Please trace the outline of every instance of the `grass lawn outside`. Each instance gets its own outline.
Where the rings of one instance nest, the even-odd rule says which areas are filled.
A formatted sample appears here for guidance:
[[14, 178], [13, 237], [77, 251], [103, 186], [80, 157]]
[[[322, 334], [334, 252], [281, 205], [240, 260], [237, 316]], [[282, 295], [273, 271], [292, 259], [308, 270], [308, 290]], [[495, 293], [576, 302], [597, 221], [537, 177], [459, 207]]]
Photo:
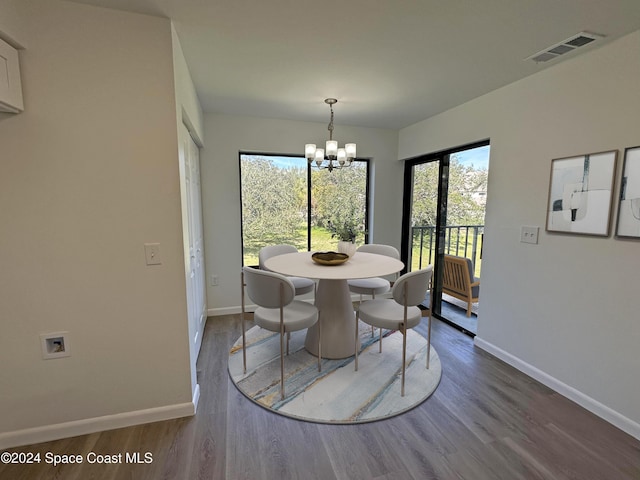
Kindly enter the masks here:
[[[311, 251], [337, 251], [338, 239], [332, 237], [332, 233], [328, 230], [322, 227], [312, 226], [311, 231]], [[245, 247], [244, 252], [244, 266], [257, 266], [259, 262], [258, 259], [259, 250], [263, 247], [271, 244], [268, 243], [257, 245], [255, 244], [249, 247]], [[298, 231], [297, 236], [287, 241], [283, 242], [288, 244], [293, 245], [301, 251], [307, 251], [306, 244], [307, 231], [305, 226]], [[355, 242], [359, 245], [364, 243], [364, 238], [362, 234]]]

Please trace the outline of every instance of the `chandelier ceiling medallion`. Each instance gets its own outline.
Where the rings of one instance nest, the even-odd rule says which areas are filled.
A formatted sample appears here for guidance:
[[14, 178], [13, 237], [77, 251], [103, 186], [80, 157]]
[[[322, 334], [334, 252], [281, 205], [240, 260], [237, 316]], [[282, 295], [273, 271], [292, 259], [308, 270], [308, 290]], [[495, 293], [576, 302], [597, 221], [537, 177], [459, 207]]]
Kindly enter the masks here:
[[305, 156], [309, 165], [319, 168], [327, 168], [330, 172], [334, 169], [349, 167], [356, 156], [356, 143], [347, 143], [344, 148], [338, 148], [338, 142], [332, 138], [334, 127], [333, 122], [334, 118], [333, 105], [339, 101], [334, 98], [328, 98], [323, 101], [330, 107], [330, 122], [328, 126], [329, 138], [326, 142], [326, 149], [316, 148], [316, 144], [305, 144]]

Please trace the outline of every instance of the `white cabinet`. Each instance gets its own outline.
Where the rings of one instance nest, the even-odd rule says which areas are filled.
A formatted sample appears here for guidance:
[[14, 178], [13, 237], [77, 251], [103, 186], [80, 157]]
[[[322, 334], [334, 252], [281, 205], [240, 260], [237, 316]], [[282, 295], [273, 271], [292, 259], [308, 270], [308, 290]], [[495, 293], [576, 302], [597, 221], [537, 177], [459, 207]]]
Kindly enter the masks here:
[[17, 50], [7, 43], [0, 39], [0, 112], [8, 112], [17, 113], [23, 111], [23, 103], [18, 54]]

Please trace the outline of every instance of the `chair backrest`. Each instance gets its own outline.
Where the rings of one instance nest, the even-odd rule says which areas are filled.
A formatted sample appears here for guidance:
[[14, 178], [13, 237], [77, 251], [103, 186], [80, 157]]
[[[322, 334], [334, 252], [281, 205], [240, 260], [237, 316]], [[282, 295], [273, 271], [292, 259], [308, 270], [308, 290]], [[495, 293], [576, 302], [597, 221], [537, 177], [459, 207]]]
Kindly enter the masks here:
[[263, 270], [269, 270], [264, 267], [264, 262], [268, 259], [275, 256], [290, 253], [294, 253], [298, 251], [294, 246], [290, 245], [283, 244], [281, 245], [275, 245], [264, 247], [259, 251], [259, 267]]
[[388, 256], [396, 259], [400, 259], [400, 255], [398, 251], [395, 247], [389, 245], [379, 244], [367, 244], [360, 246], [357, 250], [358, 252], [373, 253]]
[[[396, 248], [392, 246], [383, 244], [364, 244], [357, 249], [357, 252], [371, 253], [383, 255], [394, 258], [400, 260], [400, 254]], [[382, 278], [389, 280], [392, 283], [398, 279], [399, 275], [398, 273], [383, 276]]]
[[407, 273], [401, 276], [394, 284], [391, 291], [392, 296], [397, 303], [405, 306], [405, 288], [406, 290], [406, 306], [416, 306], [422, 303], [426, 298], [433, 271], [433, 266], [429, 264], [426, 268], [419, 270]]
[[243, 267], [244, 281], [246, 285], [246, 290], [249, 297], [256, 305], [267, 308], [278, 308], [290, 304], [293, 300], [295, 296], [295, 288], [292, 282], [284, 276], [274, 272], [266, 271], [248, 267]]
[[444, 255], [443, 282], [443, 286], [449, 290], [463, 295], [467, 295], [470, 289], [470, 285], [474, 280], [472, 263], [470, 259], [463, 257], [448, 255]]

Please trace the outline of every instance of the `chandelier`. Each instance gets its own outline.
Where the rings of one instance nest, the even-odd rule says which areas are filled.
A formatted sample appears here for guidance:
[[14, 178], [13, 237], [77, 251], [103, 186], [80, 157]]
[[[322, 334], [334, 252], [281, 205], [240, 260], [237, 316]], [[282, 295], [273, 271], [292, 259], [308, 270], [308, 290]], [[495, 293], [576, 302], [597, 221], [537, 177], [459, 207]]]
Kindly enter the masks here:
[[333, 121], [334, 118], [333, 105], [339, 101], [334, 98], [328, 98], [323, 101], [330, 107], [331, 114], [330, 117], [330, 122], [328, 126], [329, 138], [326, 142], [326, 149], [316, 148], [316, 144], [305, 144], [305, 154], [308, 164], [317, 168], [327, 168], [330, 172], [334, 169], [349, 167], [356, 156], [356, 143], [347, 143], [344, 148], [338, 148], [338, 142], [332, 138], [334, 128]]

